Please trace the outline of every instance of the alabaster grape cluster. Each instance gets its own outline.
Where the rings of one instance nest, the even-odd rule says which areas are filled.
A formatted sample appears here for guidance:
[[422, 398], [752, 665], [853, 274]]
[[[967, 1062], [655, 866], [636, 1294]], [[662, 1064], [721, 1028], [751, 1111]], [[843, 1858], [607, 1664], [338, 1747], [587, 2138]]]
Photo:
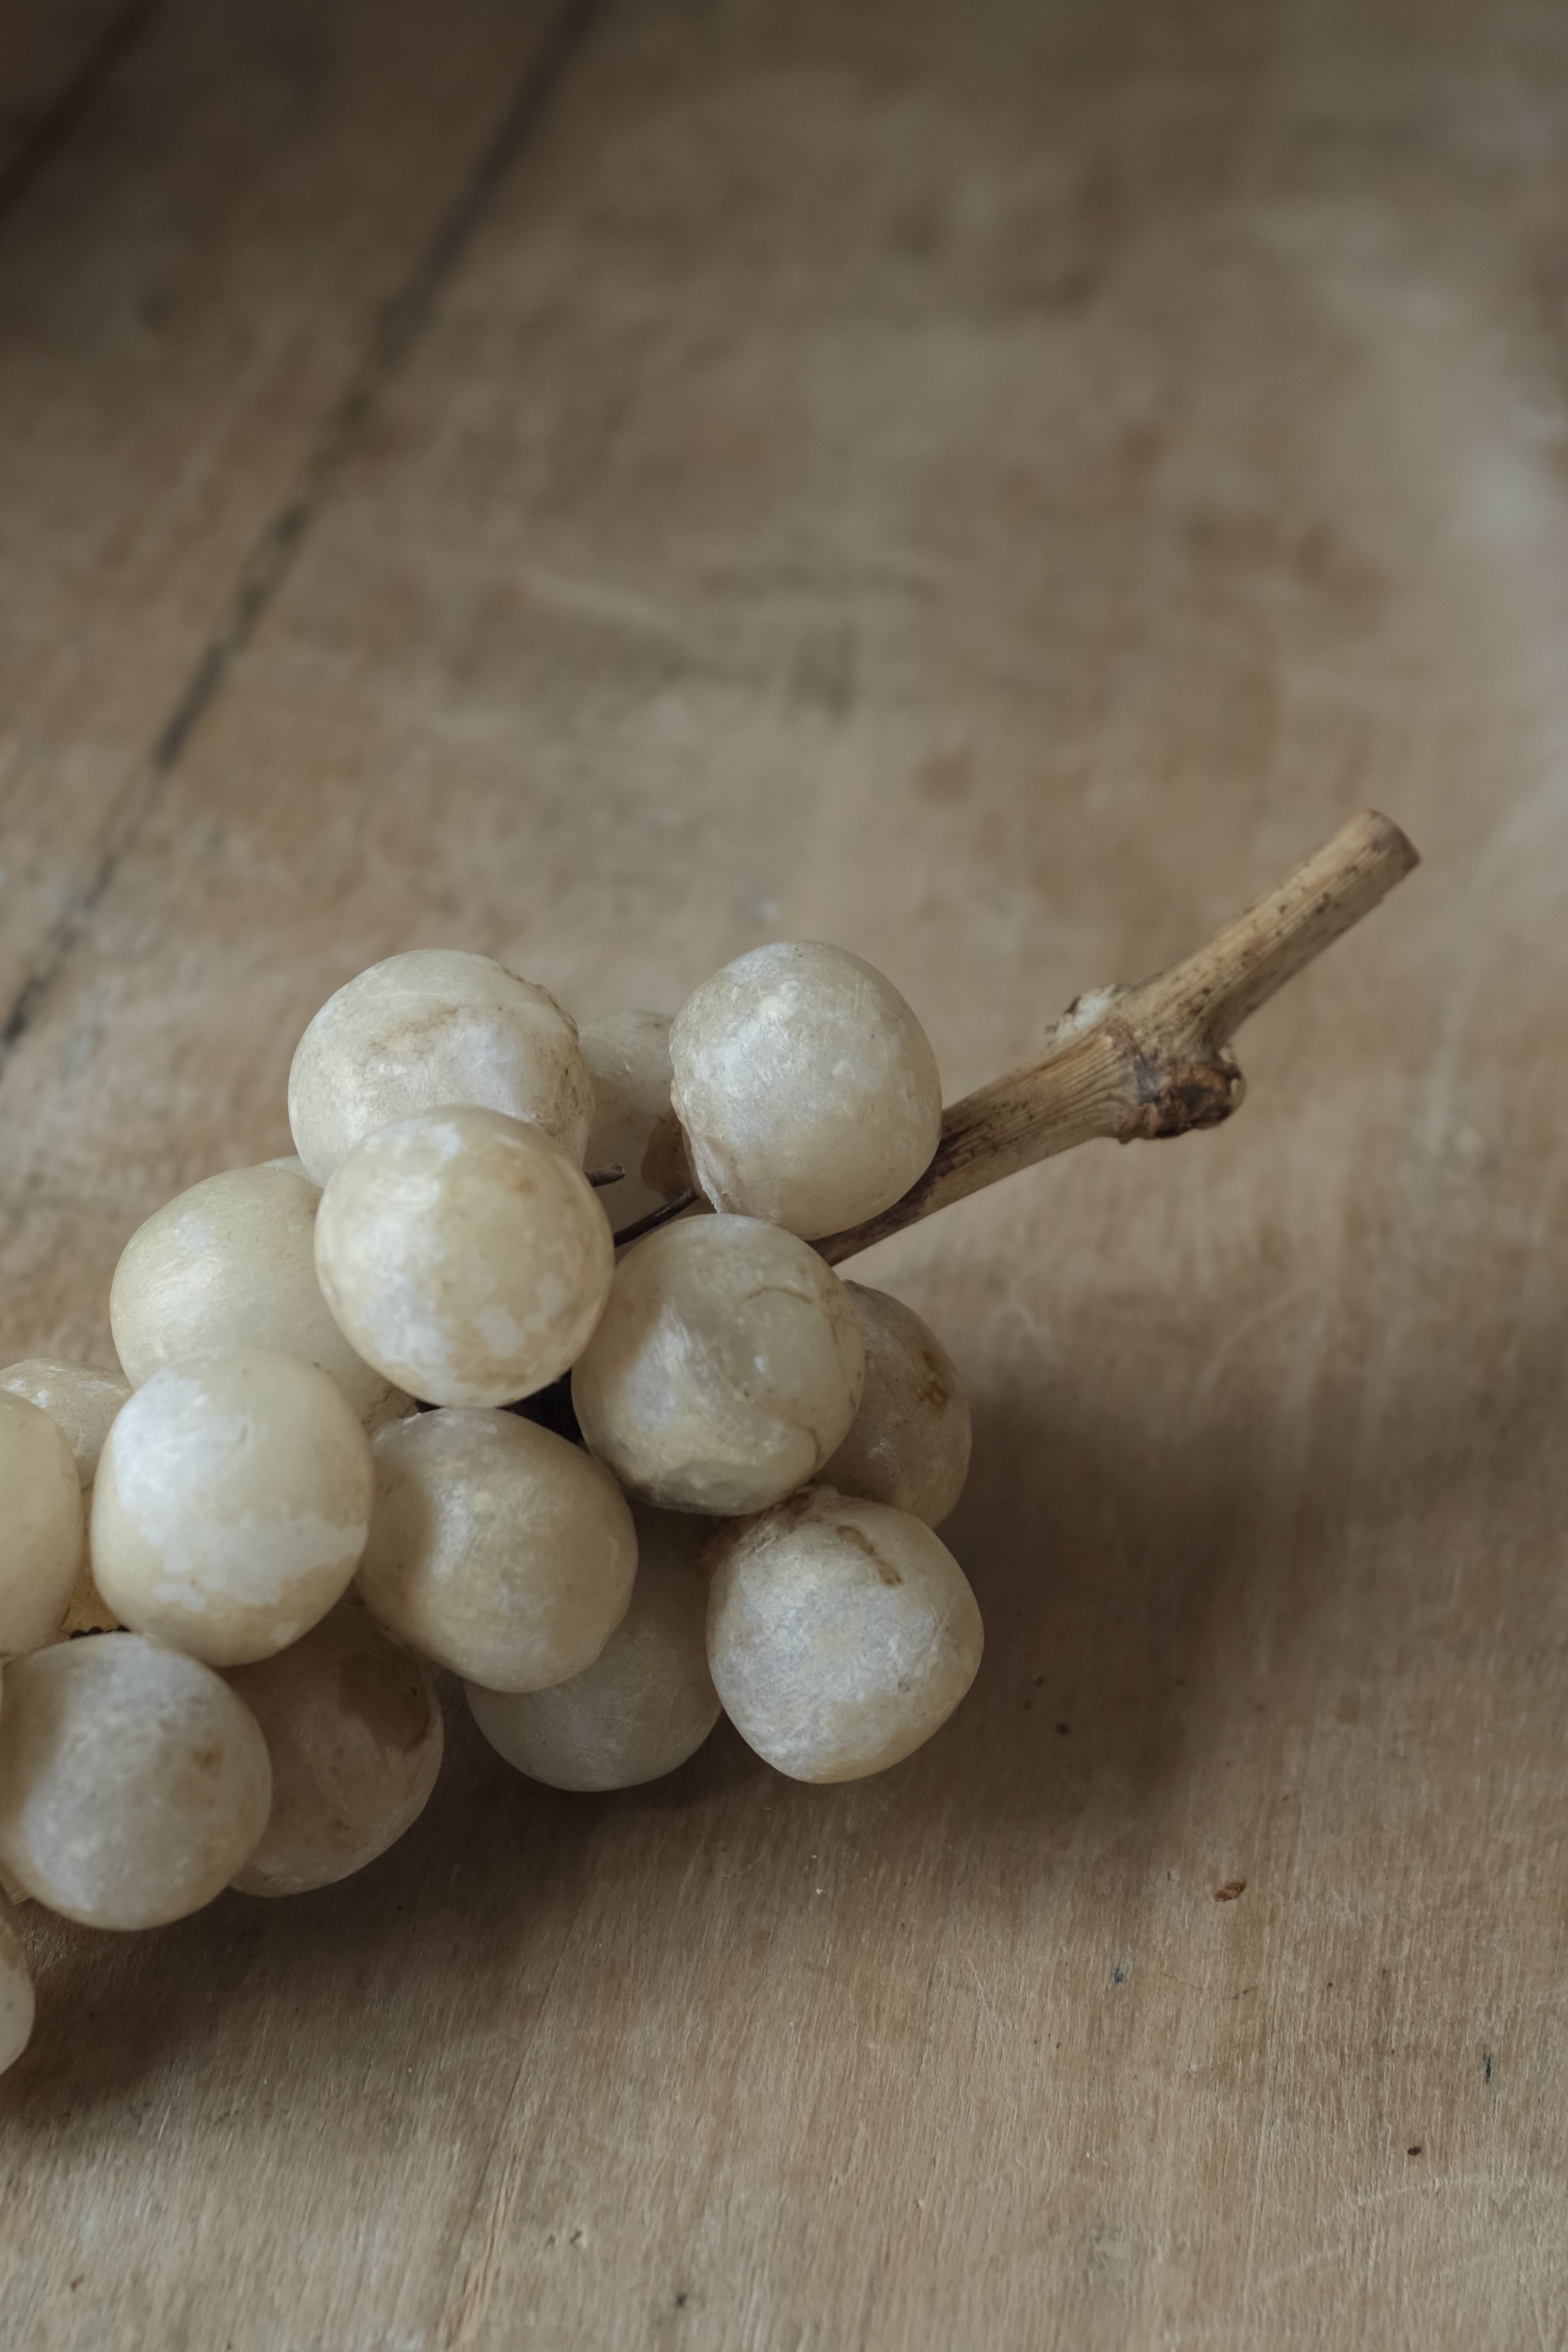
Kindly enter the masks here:
[[[579, 1028], [543, 988], [468, 951], [415, 950], [365, 971], [321, 1008], [293, 1057], [288, 1109], [298, 1156], [213, 1176], [170, 1202], [129, 1240], [113, 1278], [110, 1318], [122, 1373], [29, 1360], [0, 1374], [0, 1883], [90, 1927], [147, 1928], [192, 1912], [230, 1885], [255, 1895], [301, 1894], [371, 1863], [416, 1821], [437, 1778], [444, 1734], [434, 1668], [459, 1676], [483, 1737], [518, 1771], [563, 1790], [613, 1790], [676, 1770], [725, 1715], [761, 1758], [802, 1781], [845, 1781], [898, 1763], [942, 1725], [973, 1679], [983, 1635], [973, 1591], [935, 1530], [956, 1501], [969, 1464], [970, 1420], [953, 1363], [929, 1328], [897, 1299], [840, 1279], [814, 1244], [889, 1207], [928, 1167], [939, 1138], [942, 1097], [931, 1045], [887, 979], [841, 949], [792, 942], [746, 954], [700, 988], [675, 1019], [623, 1012]], [[33, 2001], [21, 1945], [0, 1908], [0, 2065], [26, 2042]]]

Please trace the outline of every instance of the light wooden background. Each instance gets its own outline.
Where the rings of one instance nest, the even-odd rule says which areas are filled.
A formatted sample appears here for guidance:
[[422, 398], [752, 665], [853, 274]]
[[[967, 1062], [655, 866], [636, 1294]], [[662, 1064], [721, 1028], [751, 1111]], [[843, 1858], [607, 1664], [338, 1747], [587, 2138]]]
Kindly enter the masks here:
[[972, 1489], [949, 1530], [986, 1610], [990, 1653], [970, 1704], [929, 1749], [885, 1780], [816, 1792], [774, 1779], [726, 1732], [670, 1783], [599, 1801], [530, 1789], [454, 1722], [452, 1767], [418, 1830], [363, 1879], [294, 1904], [229, 1899], [168, 1932], [116, 1939], [26, 1916], [42, 2004], [35, 2048], [0, 2088], [0, 2334], [10, 2351], [301, 2352], [1097, 2352], [1098, 2347], [1560, 2348], [1568, 2339], [1563, 1786], [1568, 1726], [1568, 17], [1544, 0], [8, 0], [0, 76], [0, 1297], [4, 1352], [105, 1352], [108, 1276], [133, 1226], [179, 1185], [285, 1148], [284, 1072], [309, 1012], [358, 966], [412, 943], [470, 943], [549, 982], [578, 1011], [676, 1003], [718, 962], [774, 935], [837, 938], [883, 965], [925, 1016], [952, 1095], [1024, 1055], [1072, 993], [1190, 948], [1361, 804], [1384, 806], [1424, 849], [1423, 872], [1243, 1037], [1251, 1100], [1218, 1136], [1077, 1155], [954, 1210], [857, 1265], [931, 1316], [961, 1361], [977, 1412]]

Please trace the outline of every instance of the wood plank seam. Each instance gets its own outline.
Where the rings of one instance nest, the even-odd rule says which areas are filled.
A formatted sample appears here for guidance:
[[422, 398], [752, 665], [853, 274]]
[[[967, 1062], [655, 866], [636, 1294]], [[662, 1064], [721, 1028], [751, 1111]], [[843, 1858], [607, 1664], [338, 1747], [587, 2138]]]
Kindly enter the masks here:
[[111, 75], [153, 25], [163, 0], [127, 0], [50, 104], [41, 111], [7, 167], [0, 172], [0, 231], [4, 228], [48, 165], [66, 147]]
[[[382, 392], [396, 373], [435, 311], [440, 294], [510, 172], [520, 161], [603, 10], [604, 0], [564, 0], [522, 69], [504, 112], [401, 288], [379, 308], [365, 352], [300, 467], [297, 485], [261, 531], [241, 567], [224, 617], [208, 639], [141, 767], [125, 790], [119, 816], [97, 868], [58, 919], [43, 957], [17, 990], [0, 1030], [0, 1079], [16, 1045], [31, 1026], [159, 800], [162, 789], [282, 584], [342, 465], [353, 452]], [[134, 0], [120, 26], [135, 17], [115, 55], [152, 15], [159, 0]], [[68, 120], [59, 138], [67, 136], [110, 67], [102, 67]]]

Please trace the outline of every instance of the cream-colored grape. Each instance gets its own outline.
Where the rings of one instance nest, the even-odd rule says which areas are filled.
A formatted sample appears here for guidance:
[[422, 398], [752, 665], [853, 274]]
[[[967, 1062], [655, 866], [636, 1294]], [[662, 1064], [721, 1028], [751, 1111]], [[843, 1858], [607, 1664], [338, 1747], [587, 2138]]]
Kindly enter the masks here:
[[29, 1965], [8, 1904], [0, 1897], [0, 2072], [4, 2072], [22, 2054], [30, 2039], [35, 2019], [35, 1996]]
[[847, 1436], [822, 1472], [822, 1483], [842, 1493], [886, 1503], [936, 1526], [947, 1517], [959, 1500], [967, 1473], [972, 1447], [971, 1416], [956, 1368], [931, 1328], [905, 1304], [883, 1292], [847, 1281], [865, 1346], [866, 1381], [862, 1400]]
[[595, 1093], [595, 1115], [584, 1160], [590, 1171], [618, 1165], [625, 1171], [622, 1181], [605, 1191], [605, 1203], [614, 1227], [619, 1231], [689, 1189], [693, 1181], [682, 1131], [670, 1104], [669, 1017], [643, 1012], [625, 1010], [583, 1024], [579, 1038]]
[[881, 973], [845, 950], [809, 941], [762, 947], [737, 960], [700, 986], [678, 1014], [670, 1034], [674, 1106], [686, 1133], [698, 1179], [709, 1200], [720, 1210], [767, 1219], [809, 1239], [850, 1228], [899, 1199], [925, 1170], [940, 1140], [942, 1088], [933, 1052], [910, 1006]]
[[286, 1652], [233, 1672], [227, 1679], [259, 1723], [272, 1762], [272, 1801], [266, 1830], [233, 1883], [252, 1895], [279, 1896], [310, 1891], [350, 1876], [385, 1852], [418, 1818], [437, 1781], [444, 1746], [441, 1708], [424, 1663], [392, 1640], [352, 1595]]
[[930, 1738], [963, 1697], [980, 1664], [984, 1633], [974, 1596], [958, 1563], [924, 1522], [886, 1506], [817, 1487], [722, 1534], [710, 1552], [709, 1659], [723, 1708], [746, 1743], [778, 1769], [797, 1780], [831, 1783], [856, 1779], [894, 1765]]
[[495, 1691], [532, 1690], [568, 1680], [596, 1658], [627, 1609], [637, 1561], [637, 1538], [630, 1510], [611, 1476], [580, 1448], [512, 1413], [459, 1408], [426, 1413], [381, 1433], [374, 1444], [376, 1489], [371, 1532], [359, 1576], [359, 1590], [371, 1611], [399, 1640], [454, 1672]]
[[94, 1491], [90, 1544], [95, 1579], [106, 1602], [128, 1626], [215, 1665], [229, 1667], [268, 1656], [299, 1638], [342, 1597], [367, 1538], [374, 1479], [368, 1440], [337, 1384], [313, 1364], [270, 1350], [248, 1348], [202, 1352], [162, 1367], [137, 1391], [110, 1432]]
[[110, 1318], [116, 1347], [132, 1382], [139, 1386], [163, 1364], [209, 1348], [263, 1347], [305, 1359], [332, 1376], [367, 1428], [403, 1415], [411, 1401], [353, 1349], [326, 1303], [316, 1273], [313, 1239], [321, 1190], [304, 1173], [266, 1163], [210, 1177], [174, 1198], [139, 1228], [121, 1256], [110, 1289]]
[[361, 973], [329, 999], [310, 1022], [295, 1054], [289, 1084], [289, 1118], [299, 1154], [310, 1174], [323, 1185], [351, 1150], [374, 1130], [423, 1111], [455, 1104], [486, 1108], [542, 1127], [580, 1167], [594, 1115], [593, 1089], [573, 1022], [545, 988], [519, 977], [488, 957], [458, 950], [419, 950], [392, 957]]
[[864, 1356], [858, 1328], [845, 1287], [815, 1250], [778, 1226], [739, 1216], [701, 1216], [658, 1230], [624, 1253], [604, 1316], [573, 1373], [573, 1398], [588, 1446], [641, 1498], [667, 1508], [719, 1515], [756, 1511], [787, 1495], [821, 1469], [850, 1427], [862, 1391]]
[[0, 1656], [16, 1656], [51, 1640], [64, 1619], [82, 1555], [83, 1517], [80, 1479], [69, 1443], [49, 1413], [20, 1394], [0, 1389]]
[[73, 1455], [81, 1489], [85, 1492], [92, 1484], [104, 1441], [117, 1413], [132, 1391], [131, 1382], [121, 1375], [52, 1359], [27, 1359], [0, 1370], [0, 1390], [26, 1398], [49, 1415], [64, 1437]]
[[37, 1403], [55, 1423], [73, 1454], [82, 1494], [81, 1539], [74, 1583], [56, 1635], [63, 1638], [79, 1631], [114, 1630], [119, 1622], [98, 1591], [91, 1574], [88, 1531], [92, 1486], [104, 1441], [117, 1413], [132, 1391], [131, 1382], [121, 1375], [55, 1360], [24, 1360], [0, 1373], [0, 1387]]
[[469, 1706], [483, 1736], [507, 1762], [536, 1781], [571, 1791], [607, 1790], [638, 1785], [672, 1772], [693, 1754], [710, 1733], [721, 1711], [707, 1662], [705, 1633], [707, 1587], [696, 1557], [710, 1530], [698, 1519], [639, 1507], [635, 1513], [638, 1547], [637, 1576], [628, 1610], [592, 1665], [560, 1685], [527, 1693], [502, 1694], [467, 1685]]
[[489, 1109], [447, 1108], [396, 1122], [366, 1138], [343, 1161], [326, 1187], [316, 1223], [316, 1259], [322, 1291], [353, 1346], [396, 1384], [437, 1405], [497, 1406], [525, 1397], [557, 1378], [579, 1354], [602, 1309], [614, 1269], [614, 1244], [606, 1216], [579, 1168], [542, 1129]]
[[16, 1885], [59, 1914], [91, 1927], [129, 1929], [156, 1927], [201, 1908], [226, 1885], [264, 1832], [270, 1801], [270, 1770], [265, 1740], [253, 1717], [217, 1675], [196, 1660], [125, 1633], [111, 1633], [44, 1649], [6, 1667], [0, 1716], [0, 1864]]

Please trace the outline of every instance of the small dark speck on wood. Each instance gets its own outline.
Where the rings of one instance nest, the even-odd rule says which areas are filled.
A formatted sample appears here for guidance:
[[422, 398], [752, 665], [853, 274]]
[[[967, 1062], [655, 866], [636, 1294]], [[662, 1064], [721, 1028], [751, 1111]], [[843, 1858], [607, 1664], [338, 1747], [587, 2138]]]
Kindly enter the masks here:
[[1237, 1898], [1245, 1890], [1247, 1883], [1244, 1879], [1233, 1879], [1215, 1890], [1214, 1899], [1217, 1902], [1230, 1902]]

